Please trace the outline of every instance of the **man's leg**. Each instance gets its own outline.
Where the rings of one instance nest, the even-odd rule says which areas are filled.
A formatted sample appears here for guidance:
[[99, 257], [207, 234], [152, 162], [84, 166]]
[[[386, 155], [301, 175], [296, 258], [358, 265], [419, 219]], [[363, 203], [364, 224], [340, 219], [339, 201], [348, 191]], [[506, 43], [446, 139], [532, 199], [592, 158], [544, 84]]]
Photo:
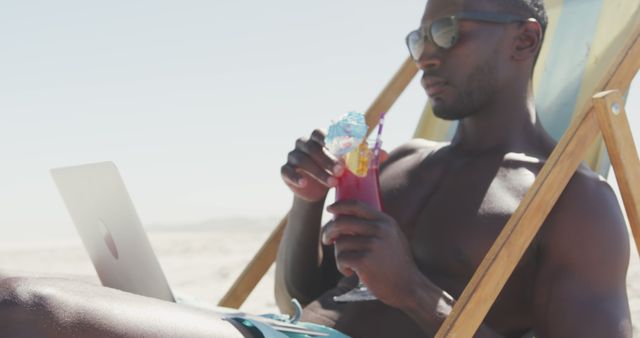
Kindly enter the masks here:
[[216, 313], [119, 291], [90, 284], [66, 279], [13, 277], [0, 279], [0, 337], [29, 336], [58, 337], [109, 337], [142, 336], [164, 337], [168, 336], [197, 337], [251, 337], [248, 333], [236, 324], [225, 321]]
[[99, 278], [95, 275], [70, 274], [54, 273], [47, 273], [37, 272], [22, 270], [12, 270], [0, 269], [0, 282], [5, 278], [14, 277], [30, 277], [43, 278], [41, 277], [53, 278], [68, 279], [90, 283], [100, 285]]

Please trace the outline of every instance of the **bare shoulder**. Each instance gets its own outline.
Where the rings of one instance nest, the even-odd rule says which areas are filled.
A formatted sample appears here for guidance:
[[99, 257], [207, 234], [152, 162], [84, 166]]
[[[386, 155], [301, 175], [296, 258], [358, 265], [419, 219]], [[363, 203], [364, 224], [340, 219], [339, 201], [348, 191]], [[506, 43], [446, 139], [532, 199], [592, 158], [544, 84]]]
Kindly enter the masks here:
[[604, 231], [609, 232], [625, 228], [625, 222], [616, 196], [612, 188], [604, 178], [596, 174], [586, 167], [581, 166], [572, 177], [559, 199], [550, 216], [550, 220], [554, 222], [552, 228], [565, 227], [573, 227], [580, 226], [584, 231], [589, 229], [584, 227], [593, 227], [595, 231]]
[[[627, 269], [629, 253], [629, 239], [625, 221], [615, 193], [606, 180], [583, 166], [574, 175], [563, 192], [549, 216], [543, 228], [543, 244], [548, 250], [547, 258], [556, 263], [563, 265], [567, 264], [577, 266], [600, 262], [600, 269], [610, 270], [610, 276], [618, 275]], [[602, 270], [600, 275], [607, 275]]]
[[410, 141], [405, 143], [391, 151], [387, 160], [385, 163], [386, 166], [392, 165], [398, 162], [403, 162], [418, 163], [420, 162], [433, 153], [447, 144], [448, 143], [437, 142], [424, 139], [413, 139]]
[[543, 336], [582, 337], [631, 337], [631, 326], [626, 286], [626, 274], [629, 261], [630, 244], [625, 222], [616, 197], [608, 183], [585, 167], [581, 167], [572, 178], [549, 215], [539, 235], [538, 266], [538, 275], [535, 281], [534, 294], [535, 331]]

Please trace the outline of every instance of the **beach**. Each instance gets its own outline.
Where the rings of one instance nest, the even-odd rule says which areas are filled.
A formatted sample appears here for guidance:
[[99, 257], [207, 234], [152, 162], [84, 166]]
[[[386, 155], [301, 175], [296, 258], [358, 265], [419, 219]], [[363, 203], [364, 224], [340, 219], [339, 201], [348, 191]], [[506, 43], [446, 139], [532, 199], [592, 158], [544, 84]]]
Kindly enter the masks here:
[[[165, 230], [151, 230], [147, 232], [149, 239], [173, 291], [177, 296], [206, 302], [215, 305], [230, 286], [270, 232], [268, 228], [251, 226], [245, 227], [230, 226], [228, 229], [216, 227], [208, 230], [191, 230], [187, 231]], [[0, 269], [18, 272], [34, 273], [50, 276], [78, 277], [99, 282], [91, 261], [78, 237], [69, 239], [39, 240], [28, 242], [17, 242], [0, 245]], [[260, 313], [277, 311], [273, 294], [273, 267], [245, 303], [242, 309], [251, 312]]]
[[[265, 225], [261, 224], [233, 224], [182, 230], [178, 228], [153, 228], [148, 230], [148, 236], [174, 293], [180, 296], [206, 302], [215, 305], [230, 286], [270, 233], [271, 227]], [[24, 242], [4, 243], [0, 245], [0, 268], [5, 269], [40, 273], [46, 275], [83, 276], [98, 282], [93, 266], [78, 237], [65, 239], [43, 240]], [[274, 272], [272, 267], [242, 307], [243, 311], [254, 313], [268, 313], [277, 311], [273, 294]], [[634, 245], [632, 245], [631, 260], [628, 277], [628, 289], [634, 327], [634, 337], [640, 337], [640, 262]], [[277, 224], [274, 220], [273, 227]]]

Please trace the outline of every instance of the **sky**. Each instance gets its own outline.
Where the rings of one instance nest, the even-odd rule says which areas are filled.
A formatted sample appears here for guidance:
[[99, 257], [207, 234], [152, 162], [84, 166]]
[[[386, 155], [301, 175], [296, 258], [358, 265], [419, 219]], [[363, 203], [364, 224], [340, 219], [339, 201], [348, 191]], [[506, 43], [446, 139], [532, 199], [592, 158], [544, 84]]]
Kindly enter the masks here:
[[[407, 56], [403, 37], [418, 25], [425, 1], [409, 0], [296, 1], [292, 0], [258, 1], [236, 0], [196, 1], [137, 0], [127, 1], [23, 1], [4, 2], [0, 7], [0, 221], [4, 241], [35, 236], [54, 237], [74, 233], [72, 223], [49, 174], [51, 168], [103, 161], [114, 161], [119, 168], [143, 223], [154, 225], [190, 224], [223, 217], [278, 218], [287, 212], [292, 196], [280, 179], [280, 168], [297, 138], [308, 135], [314, 128], [326, 127], [331, 120], [348, 111], [365, 111]], [[411, 137], [427, 96], [415, 79], [386, 118], [384, 148], [393, 148]], [[640, 130], [640, 102], [637, 79], [627, 106], [634, 131]]]

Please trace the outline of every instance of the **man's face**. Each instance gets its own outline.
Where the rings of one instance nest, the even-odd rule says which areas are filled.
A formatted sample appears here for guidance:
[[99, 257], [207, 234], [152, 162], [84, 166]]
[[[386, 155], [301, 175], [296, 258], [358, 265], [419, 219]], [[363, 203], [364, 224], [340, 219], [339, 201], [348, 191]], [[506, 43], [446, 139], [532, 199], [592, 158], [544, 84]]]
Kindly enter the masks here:
[[[505, 26], [501, 25], [467, 20], [462, 20], [458, 23], [459, 37], [455, 45], [449, 49], [438, 48], [428, 41], [420, 60], [420, 67], [424, 70], [422, 84], [431, 100], [434, 113], [438, 117], [448, 120], [459, 120], [473, 115], [478, 111], [486, 107], [496, 99], [502, 82], [501, 73], [504, 64], [509, 60], [505, 58]], [[481, 1], [443, 0], [429, 0], [421, 24], [423, 28], [427, 28], [436, 19], [457, 14], [462, 11], [496, 12], [497, 10]]]

